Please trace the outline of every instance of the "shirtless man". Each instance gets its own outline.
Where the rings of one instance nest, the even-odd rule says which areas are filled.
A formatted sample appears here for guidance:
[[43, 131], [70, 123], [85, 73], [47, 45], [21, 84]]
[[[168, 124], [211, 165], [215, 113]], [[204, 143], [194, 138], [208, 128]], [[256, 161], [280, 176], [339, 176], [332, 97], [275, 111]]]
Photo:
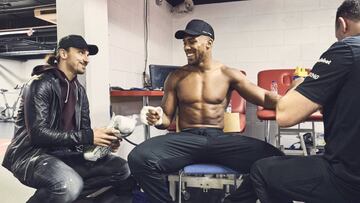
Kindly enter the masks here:
[[[164, 95], [161, 106], [163, 112], [150, 109], [147, 114], [147, 123], [161, 129], [165, 129], [169, 126], [177, 111], [179, 116], [179, 126], [181, 133], [171, 133], [149, 139], [138, 146], [129, 154], [128, 161], [132, 173], [149, 197], [152, 203], [163, 203], [172, 201], [169, 194], [164, 174], [176, 172], [187, 165], [204, 162], [224, 165], [243, 173], [248, 173], [251, 166], [255, 161], [270, 156], [283, 155], [278, 149], [266, 143], [256, 139], [244, 136], [240, 136], [223, 132], [224, 122], [224, 112], [233, 90], [238, 91], [247, 101], [269, 108], [275, 108], [277, 96], [250, 83], [239, 70], [229, 68], [222, 64], [213, 60], [211, 54], [214, 38], [214, 31], [209, 24], [201, 20], [192, 20], [187, 24], [186, 29], [177, 31], [175, 35], [176, 39], [183, 39], [184, 49], [189, 63], [169, 75], [165, 83]], [[250, 183], [246, 180], [242, 186], [246, 192], [241, 202], [256, 202], [256, 196]]]

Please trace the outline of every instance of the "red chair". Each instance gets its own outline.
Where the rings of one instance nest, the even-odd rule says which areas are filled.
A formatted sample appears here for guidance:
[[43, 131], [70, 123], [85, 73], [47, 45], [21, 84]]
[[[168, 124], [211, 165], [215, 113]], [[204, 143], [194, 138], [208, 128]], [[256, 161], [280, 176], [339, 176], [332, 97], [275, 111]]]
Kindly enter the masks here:
[[[258, 73], [258, 86], [270, 91], [272, 81], [276, 81], [278, 88], [278, 94], [284, 95], [291, 85], [294, 71], [294, 69], [273, 69], [269, 70], [265, 70]], [[315, 153], [316, 148], [315, 137], [315, 126], [314, 122], [318, 121], [322, 121], [322, 115], [320, 112], [316, 112], [305, 120], [312, 123], [312, 128], [308, 129], [300, 128], [300, 124], [298, 125], [298, 129], [288, 128], [282, 128], [278, 127], [278, 133], [276, 136], [276, 146], [281, 147], [280, 143], [281, 135], [290, 134], [297, 134], [300, 140], [301, 147], [304, 155], [308, 155], [303, 137], [299, 134], [308, 132], [312, 133], [313, 143], [312, 153]], [[260, 120], [265, 121], [265, 140], [270, 143], [270, 121], [276, 120], [276, 114], [274, 110], [267, 110], [262, 107], [258, 107], [257, 116]], [[288, 153], [291, 154], [290, 150]]]

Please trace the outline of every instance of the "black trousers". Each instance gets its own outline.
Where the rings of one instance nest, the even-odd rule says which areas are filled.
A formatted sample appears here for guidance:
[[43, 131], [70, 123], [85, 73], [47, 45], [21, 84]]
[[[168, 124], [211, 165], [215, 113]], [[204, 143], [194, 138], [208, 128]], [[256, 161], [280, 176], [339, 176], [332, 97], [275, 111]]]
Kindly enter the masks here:
[[41, 156], [36, 163], [33, 172], [26, 181], [26, 185], [37, 189], [36, 193], [26, 202], [31, 203], [70, 203], [77, 199], [88, 195], [105, 186], [111, 186], [118, 187], [130, 177], [130, 171], [126, 161], [119, 157], [113, 155], [109, 155], [95, 162], [85, 160], [82, 156], [78, 156], [69, 158], [61, 158], [46, 154]]
[[[301, 201], [308, 203], [343, 203], [347, 202], [352, 203], [359, 202], [358, 197], [351, 197], [351, 195], [344, 195], [338, 183], [330, 170], [330, 165], [325, 159], [320, 156], [298, 157], [282, 156], [284, 157], [276, 157], [266, 158], [255, 163], [251, 169], [250, 176], [257, 194], [261, 202], [262, 203], [290, 203], [292, 200]], [[351, 200], [352, 198], [357, 200]]]
[[[263, 158], [273, 156], [283, 155], [283, 153], [271, 145], [259, 140], [248, 137], [223, 133], [222, 129], [202, 128], [183, 130], [181, 133], [170, 133], [165, 135], [152, 138], [144, 142], [132, 150], [128, 157], [128, 161], [131, 172], [142, 188], [148, 195], [152, 203], [166, 203], [172, 201], [168, 191], [167, 182], [165, 174], [177, 172], [185, 166], [195, 163], [214, 163], [224, 165], [243, 173], [249, 173], [251, 165], [256, 161]], [[257, 198], [252, 188], [250, 181], [245, 181], [248, 183], [241, 186], [247, 189], [249, 193], [242, 195], [249, 201], [255, 202]]]

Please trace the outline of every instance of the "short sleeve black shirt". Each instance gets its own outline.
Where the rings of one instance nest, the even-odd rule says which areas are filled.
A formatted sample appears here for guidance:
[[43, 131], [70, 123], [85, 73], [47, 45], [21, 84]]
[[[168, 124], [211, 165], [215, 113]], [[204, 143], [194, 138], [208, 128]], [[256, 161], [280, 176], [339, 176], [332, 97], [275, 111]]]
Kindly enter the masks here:
[[304, 82], [295, 89], [297, 91], [312, 101], [323, 106], [323, 114], [326, 145], [324, 158], [330, 162], [330, 168], [338, 179], [352, 186], [355, 191], [360, 191], [360, 36], [346, 37], [341, 41], [334, 43], [319, 59]]

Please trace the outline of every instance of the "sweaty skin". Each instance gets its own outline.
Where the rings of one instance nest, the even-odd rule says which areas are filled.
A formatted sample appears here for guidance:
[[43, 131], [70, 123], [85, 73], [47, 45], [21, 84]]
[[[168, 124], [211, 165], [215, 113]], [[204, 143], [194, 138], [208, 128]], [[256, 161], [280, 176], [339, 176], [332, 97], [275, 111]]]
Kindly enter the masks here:
[[[237, 69], [230, 68], [217, 61], [212, 60], [211, 52], [213, 40], [206, 36], [188, 36], [184, 38], [184, 49], [188, 60], [188, 64], [171, 73], [165, 81], [164, 90], [164, 95], [161, 106], [164, 112], [162, 117], [163, 121], [162, 125], [155, 126], [160, 129], [166, 129], [170, 124], [177, 111], [178, 117], [178, 124], [180, 129], [209, 127], [212, 128], [224, 128], [224, 112], [230, 98], [232, 90], [235, 90], [248, 101], [257, 105], [263, 106], [266, 108], [274, 109], [279, 96], [261, 88], [251, 83], [242, 72]], [[148, 124], [154, 124], [160, 117], [156, 111], [150, 110], [147, 116]]]

